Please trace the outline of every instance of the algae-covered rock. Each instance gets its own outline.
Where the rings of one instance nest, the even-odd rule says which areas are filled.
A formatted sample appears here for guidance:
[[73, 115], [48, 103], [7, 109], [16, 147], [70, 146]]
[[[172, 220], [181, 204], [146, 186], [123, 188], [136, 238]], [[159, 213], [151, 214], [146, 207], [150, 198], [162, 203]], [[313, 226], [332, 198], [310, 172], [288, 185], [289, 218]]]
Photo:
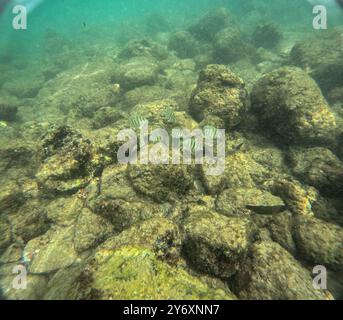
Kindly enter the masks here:
[[87, 189], [88, 196], [86, 202], [89, 208], [95, 213], [109, 220], [113, 225], [114, 231], [119, 232], [129, 228], [136, 223], [155, 217], [162, 216], [163, 214], [157, 205], [138, 196], [131, 185], [127, 174], [127, 166], [119, 165], [106, 168], [99, 183], [92, 183]]
[[168, 52], [166, 48], [159, 44], [149, 39], [145, 39], [141, 40], [133, 40], [127, 43], [125, 47], [119, 52], [118, 58], [123, 59], [130, 59], [136, 57], [140, 57], [153, 58], [159, 60], [165, 60], [168, 56]]
[[154, 252], [157, 257], [175, 262], [179, 255], [181, 240], [178, 228], [173, 222], [164, 218], [159, 218], [157, 217], [133, 226], [129, 229], [125, 230], [118, 235], [112, 237], [102, 244], [101, 249], [116, 250], [122, 247], [131, 246], [139, 247], [151, 250]]
[[222, 192], [218, 197], [216, 203], [216, 207], [219, 212], [228, 216], [237, 216], [251, 213], [264, 214], [275, 214], [284, 211], [286, 207], [282, 199], [279, 198], [266, 191], [255, 189], [238, 188], [236, 189], [229, 189]]
[[14, 106], [6, 104], [0, 101], [0, 121], [4, 120], [7, 121], [14, 121], [16, 120], [17, 110], [18, 110], [17, 106]]
[[303, 216], [313, 216], [312, 208], [312, 204], [315, 200], [317, 196], [315, 190], [311, 189], [304, 189], [302, 185], [298, 182], [292, 179], [288, 178], [280, 178], [272, 182], [270, 188], [274, 192], [272, 193], [276, 195], [283, 199], [289, 210], [296, 215]]
[[268, 232], [268, 241], [273, 241], [277, 243], [293, 255], [295, 255], [297, 252], [296, 246], [293, 237], [293, 214], [289, 211], [284, 211], [281, 213], [270, 215], [254, 215], [250, 217], [256, 227], [255, 231], [259, 234], [259, 231], [263, 230]]
[[100, 61], [96, 59], [98, 62], [92, 62], [83, 63], [64, 71], [46, 83], [35, 99], [35, 103], [29, 108], [25, 107], [20, 109], [19, 115], [26, 120], [45, 122], [49, 120], [54, 123], [58, 120], [64, 124], [66, 114], [70, 118], [76, 118], [79, 124], [81, 118], [91, 118], [99, 108], [109, 106], [116, 102], [118, 97], [112, 90], [111, 77], [113, 72], [107, 61]]
[[237, 151], [227, 156], [225, 160], [225, 169], [223, 174], [218, 176], [206, 175], [207, 164], [200, 167], [200, 179], [204, 186], [207, 193], [214, 195], [220, 194], [223, 190], [228, 189], [244, 188], [251, 189], [263, 184], [266, 181], [273, 177], [273, 172], [267, 169], [260, 164], [253, 160], [252, 156], [248, 153]]
[[199, 44], [189, 32], [185, 31], [180, 31], [171, 35], [170, 40], [169, 38], [168, 48], [176, 52], [178, 56], [179, 57], [183, 59], [187, 58], [191, 58], [197, 55], [199, 51]]
[[142, 86], [126, 92], [123, 98], [123, 102], [126, 107], [131, 108], [137, 105], [146, 104], [156, 101], [166, 100], [173, 95], [173, 92], [158, 85], [151, 85], [147, 86]]
[[93, 118], [93, 126], [96, 130], [97, 129], [104, 127], [108, 125], [112, 125], [124, 116], [123, 115], [119, 110], [111, 107], [103, 107], [96, 111]]
[[164, 202], [176, 200], [187, 194], [193, 185], [192, 180], [192, 176], [189, 169], [186, 165], [160, 164], [162, 165], [143, 165], [138, 165], [128, 167], [128, 175], [134, 189], [139, 193], [145, 195], [158, 202]]
[[153, 252], [149, 250], [137, 247], [124, 247], [116, 251], [110, 250], [99, 250], [95, 255], [94, 259], [79, 278], [79, 298], [84, 299], [123, 300], [121, 299], [136, 300], [192, 300], [215, 299], [230, 300], [235, 297], [228, 291], [216, 288], [212, 288], [195, 277], [191, 276], [185, 271], [181, 269], [176, 269], [163, 262], [158, 260]]
[[196, 120], [200, 121], [209, 116], [216, 116], [222, 119], [225, 123], [227, 128], [231, 129], [236, 126], [242, 121], [245, 111], [247, 93], [244, 87], [244, 82], [229, 69], [223, 65], [210, 65], [200, 72], [197, 88], [193, 92], [190, 101], [190, 112]]
[[36, 97], [39, 91], [43, 86], [45, 80], [43, 75], [36, 72], [32, 72], [32, 70], [24, 70], [18, 71], [18, 69], [14, 77], [14, 74], [11, 79], [3, 84], [2, 89], [6, 92], [12, 95], [21, 99], [24, 98], [32, 98]]
[[294, 225], [294, 238], [301, 257], [305, 260], [315, 265], [321, 265], [334, 270], [343, 270], [343, 229], [335, 224], [325, 222], [316, 218], [298, 217]]
[[229, 218], [207, 210], [205, 208], [195, 207], [191, 211], [188, 217], [184, 223], [185, 238], [183, 242], [183, 252], [185, 257], [194, 268], [202, 272], [222, 278], [228, 278], [234, 275], [239, 269], [244, 262], [250, 244], [249, 223], [247, 219], [234, 217]]
[[198, 39], [208, 41], [212, 41], [218, 32], [223, 29], [231, 23], [232, 23], [232, 19], [231, 15], [227, 9], [223, 8], [217, 8], [219, 9], [214, 9], [210, 11], [203, 16], [188, 28], [189, 32], [194, 35]]
[[55, 230], [51, 230], [44, 235], [29, 241], [25, 247], [23, 255], [28, 259], [27, 263], [29, 272], [33, 274], [48, 274], [57, 271], [57, 270], [71, 266], [79, 262], [79, 259], [73, 245], [73, 233], [71, 228], [65, 228], [63, 229], [59, 228]]
[[113, 227], [108, 220], [105, 219], [100, 216], [93, 213], [88, 209], [84, 208], [79, 215], [74, 225], [74, 229], [73, 244], [76, 252], [80, 253], [97, 246], [106, 240], [113, 232]]
[[1, 216], [0, 217], [0, 230], [2, 237], [1, 235], [0, 242], [0, 252], [4, 251], [11, 243], [12, 241], [11, 228], [10, 224], [6, 219]]
[[244, 38], [240, 30], [237, 28], [231, 26], [222, 30], [216, 35], [214, 45], [214, 51], [213, 53], [216, 60], [222, 63], [232, 63], [247, 56], [251, 52], [253, 47], [249, 46], [244, 40]]
[[19, 207], [25, 202], [25, 198], [23, 192], [23, 191], [18, 184], [18, 182], [14, 180], [8, 180], [3, 184], [1, 185], [0, 190], [0, 215], [7, 212], [8, 211], [15, 211]]
[[47, 216], [49, 220], [55, 226], [65, 227], [70, 226], [75, 223], [76, 219], [80, 215], [84, 205], [84, 200], [77, 194], [73, 195], [75, 196], [70, 197], [64, 196], [66, 197], [57, 197], [51, 201], [49, 198], [49, 203], [45, 203], [44, 209], [46, 210]]
[[240, 299], [267, 300], [325, 300], [326, 296], [324, 291], [314, 289], [313, 282], [310, 272], [302, 267], [300, 263], [295, 260], [292, 255], [276, 243], [263, 241], [254, 244], [251, 249], [249, 256], [245, 264], [242, 265], [235, 279], [235, 287], [234, 292], [238, 295]]
[[[311, 75], [316, 81], [324, 92], [326, 94], [333, 88], [343, 84], [343, 80], [342, 76], [343, 72], [343, 39], [341, 30], [337, 29], [338, 30], [332, 30], [311, 38], [300, 40], [293, 48], [290, 55], [291, 57], [291, 61], [297, 66], [309, 70]], [[328, 50], [328, 48], [332, 48], [332, 50]]]
[[128, 90], [145, 85], [152, 85], [156, 82], [159, 71], [159, 67], [155, 60], [151, 58], [141, 57], [136, 57], [128, 60], [122, 63], [117, 67], [114, 75], [113, 80], [120, 84], [124, 89]]
[[343, 193], [343, 163], [328, 149], [317, 147], [318, 148], [298, 149], [292, 149], [289, 155], [295, 176], [300, 180], [307, 184], [316, 188], [325, 195], [331, 196], [338, 195]]
[[251, 97], [253, 107], [259, 118], [262, 128], [268, 129], [272, 132], [277, 134], [288, 143], [297, 144], [305, 143], [309, 144], [314, 143], [325, 143], [330, 142], [335, 135], [336, 125], [335, 119], [329, 108], [328, 104], [323, 97], [319, 88], [312, 78], [299, 68], [290, 68], [289, 67], [279, 69], [268, 74], [261, 78], [254, 87]]
[[82, 137], [82, 135], [65, 126], [61, 126], [49, 131], [43, 139], [42, 147], [45, 160], [39, 169], [36, 175], [39, 185], [46, 196], [57, 194], [61, 195], [72, 194], [78, 190], [85, 187], [89, 182], [92, 177], [97, 175], [102, 169], [102, 165], [98, 156], [94, 153], [92, 144], [89, 140]]
[[278, 26], [273, 23], [265, 23], [267, 24], [262, 24], [257, 26], [252, 36], [252, 40], [255, 46], [257, 47], [261, 47], [271, 49], [275, 48], [280, 42], [282, 40], [283, 36]]
[[18, 241], [25, 243], [32, 239], [37, 237], [45, 233], [50, 227], [50, 222], [47, 216], [47, 213], [44, 208], [40, 207], [40, 203], [38, 201], [34, 200], [25, 203], [21, 208], [8, 218], [12, 226], [12, 236]]

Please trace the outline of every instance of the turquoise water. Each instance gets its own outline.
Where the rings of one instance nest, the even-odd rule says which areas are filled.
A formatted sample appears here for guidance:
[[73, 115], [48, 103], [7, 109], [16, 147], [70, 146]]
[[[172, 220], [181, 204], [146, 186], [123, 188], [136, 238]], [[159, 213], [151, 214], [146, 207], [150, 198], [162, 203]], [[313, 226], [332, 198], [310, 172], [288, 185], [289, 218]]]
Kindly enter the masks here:
[[[26, 5], [37, 4], [27, 15], [27, 30], [14, 30], [12, 6], [21, 2], [10, 1], [0, 16], [0, 297], [6, 299], [254, 299], [343, 299], [343, 10], [336, 1], [268, 0], [49, 0], [42, 1], [27, 0]], [[224, 142], [215, 140], [217, 161], [224, 166], [218, 177], [207, 173], [208, 163], [161, 164], [132, 162], [124, 165], [119, 158], [121, 144], [117, 135], [125, 129], [136, 135], [146, 121], [152, 129], [163, 129], [169, 139], [175, 128], [204, 131], [201, 142], [192, 140], [190, 153], [208, 155], [208, 138], [216, 139], [223, 130]], [[316, 3], [327, 5], [326, 29], [315, 30], [313, 8]], [[155, 141], [135, 141], [135, 150], [140, 152], [163, 140], [158, 136]], [[180, 143], [166, 153], [167, 159], [184, 151]], [[323, 266], [319, 288], [313, 282], [319, 266]], [[25, 280], [16, 287], [18, 273]], [[225, 156], [220, 159], [220, 146]]]

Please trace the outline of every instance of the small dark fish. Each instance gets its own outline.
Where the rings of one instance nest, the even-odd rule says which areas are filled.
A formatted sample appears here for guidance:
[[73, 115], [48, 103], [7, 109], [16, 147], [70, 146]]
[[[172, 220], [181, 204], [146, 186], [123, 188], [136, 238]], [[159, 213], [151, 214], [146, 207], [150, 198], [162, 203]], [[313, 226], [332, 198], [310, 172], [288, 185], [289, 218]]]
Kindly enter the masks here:
[[83, 22], [82, 24], [85, 29], [87, 25], [86, 22]]

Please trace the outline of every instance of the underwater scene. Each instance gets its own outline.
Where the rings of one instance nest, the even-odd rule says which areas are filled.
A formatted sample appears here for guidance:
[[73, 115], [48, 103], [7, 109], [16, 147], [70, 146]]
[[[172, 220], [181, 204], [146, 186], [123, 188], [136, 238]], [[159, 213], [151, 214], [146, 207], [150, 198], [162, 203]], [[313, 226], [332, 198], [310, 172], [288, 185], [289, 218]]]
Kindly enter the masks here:
[[8, 300], [343, 300], [343, 1], [336, 0], [0, 0], [0, 299]]

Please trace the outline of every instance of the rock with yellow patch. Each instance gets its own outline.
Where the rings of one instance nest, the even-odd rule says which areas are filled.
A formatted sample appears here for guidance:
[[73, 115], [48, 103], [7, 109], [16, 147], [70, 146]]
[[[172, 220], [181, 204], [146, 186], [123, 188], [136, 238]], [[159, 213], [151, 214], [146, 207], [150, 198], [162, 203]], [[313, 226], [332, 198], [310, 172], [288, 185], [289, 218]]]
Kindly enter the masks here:
[[185, 270], [174, 268], [163, 262], [157, 259], [155, 254], [150, 250], [137, 247], [132, 247], [123, 247], [116, 251], [110, 250], [100, 250], [95, 254], [94, 258], [79, 277], [76, 284], [79, 288], [78, 298], [85, 299], [118, 300], [126, 299], [131, 300], [200, 300], [211, 299], [230, 300], [235, 299], [234, 295], [227, 289], [212, 287], [199, 279], [188, 274]]

